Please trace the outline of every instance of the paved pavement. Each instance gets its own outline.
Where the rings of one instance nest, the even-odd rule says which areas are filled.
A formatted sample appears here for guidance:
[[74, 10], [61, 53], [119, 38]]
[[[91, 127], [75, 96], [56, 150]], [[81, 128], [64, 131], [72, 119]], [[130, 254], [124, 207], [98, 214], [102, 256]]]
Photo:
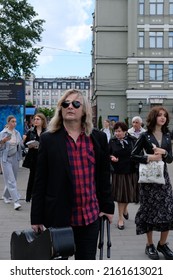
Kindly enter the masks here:
[[[22, 209], [16, 212], [13, 208], [13, 204], [5, 204], [1, 198], [0, 201], [0, 260], [10, 260], [10, 241], [11, 233], [16, 230], [30, 229], [30, 204], [24, 201], [25, 196], [26, 186], [28, 178], [28, 170], [24, 168], [20, 167], [18, 175], [18, 187], [22, 197], [21, 201]], [[125, 222], [125, 229], [121, 231], [117, 229], [116, 225], [117, 219], [117, 204], [116, 207], [114, 221], [111, 225], [111, 240], [112, 244], [111, 251], [111, 260], [148, 260], [148, 259], [144, 252], [146, 240], [144, 235], [137, 236], [135, 231], [135, 227], [134, 220], [135, 214], [140, 204], [129, 204], [129, 220]], [[173, 231], [171, 231], [168, 240], [171, 248], [173, 249]], [[2, 193], [4, 184], [2, 175], [0, 175], [0, 198]], [[168, 165], [169, 169], [169, 174], [173, 183], [173, 164], [170, 165]], [[107, 244], [105, 239], [104, 250], [104, 259], [107, 259]], [[159, 233], [155, 232], [154, 235], [154, 241], [156, 245], [159, 238]], [[98, 251], [98, 259], [99, 257], [99, 249]], [[163, 259], [162, 254], [160, 259]], [[105, 236], [106, 234], [106, 227], [105, 229]]]

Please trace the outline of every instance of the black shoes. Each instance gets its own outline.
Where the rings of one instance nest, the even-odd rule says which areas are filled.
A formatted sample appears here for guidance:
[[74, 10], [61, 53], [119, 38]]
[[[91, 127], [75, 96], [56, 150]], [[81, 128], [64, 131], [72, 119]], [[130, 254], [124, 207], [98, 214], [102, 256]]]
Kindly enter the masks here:
[[124, 223], [123, 225], [119, 225], [118, 223], [117, 228], [120, 230], [124, 230]]
[[171, 251], [171, 250], [168, 246], [167, 244], [169, 243], [165, 243], [164, 245], [160, 245], [160, 244], [158, 241], [157, 250], [163, 254], [166, 260], [173, 260], [173, 251]]
[[152, 245], [146, 245], [145, 252], [148, 256], [150, 259], [154, 260], [158, 260], [159, 258], [158, 252], [157, 251], [154, 245], [155, 244], [150, 244]]
[[123, 216], [127, 221], [129, 218], [129, 213], [127, 211], [127, 214], [124, 214], [123, 212]]
[[165, 243], [164, 245], [160, 245], [160, 241], [159, 243], [158, 241], [157, 250], [156, 249], [154, 245], [155, 244], [147, 245], [146, 246], [145, 253], [147, 254], [149, 258], [154, 260], [158, 260], [159, 258], [158, 252], [161, 252], [164, 256], [166, 260], [173, 260], [173, 250], [172, 252], [170, 248], [169, 248], [167, 244], [169, 243]]

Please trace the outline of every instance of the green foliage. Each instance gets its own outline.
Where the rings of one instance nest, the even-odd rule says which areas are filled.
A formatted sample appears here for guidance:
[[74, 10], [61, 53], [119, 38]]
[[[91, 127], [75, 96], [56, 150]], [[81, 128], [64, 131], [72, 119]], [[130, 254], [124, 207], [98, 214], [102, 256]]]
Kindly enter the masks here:
[[31, 101], [27, 101], [25, 105], [27, 107], [34, 107], [33, 103]]
[[50, 108], [52, 109], [46, 108], [38, 108], [38, 112], [42, 113], [49, 119], [51, 119], [53, 117], [55, 110], [56, 109]]
[[99, 116], [98, 123], [98, 128], [100, 131], [103, 127], [102, 120], [102, 116]]
[[44, 20], [39, 19], [35, 19], [38, 15], [30, 4], [27, 3], [27, 0], [0, 0], [0, 79], [14, 79], [24, 77], [22, 76], [28, 77], [36, 66], [37, 60], [37, 55], [41, 53], [42, 48], [39, 48], [32, 46], [41, 41], [41, 35], [43, 31], [43, 27]]

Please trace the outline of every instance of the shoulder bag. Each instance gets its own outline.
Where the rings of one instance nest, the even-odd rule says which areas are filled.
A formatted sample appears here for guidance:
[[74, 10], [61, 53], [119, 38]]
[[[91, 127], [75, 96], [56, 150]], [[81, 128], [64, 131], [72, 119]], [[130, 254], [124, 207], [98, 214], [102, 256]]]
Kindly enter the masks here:
[[150, 161], [149, 163], [145, 164], [140, 163], [139, 166], [139, 178], [138, 182], [141, 183], [150, 183], [165, 184], [164, 171], [164, 163], [161, 159], [161, 161]]

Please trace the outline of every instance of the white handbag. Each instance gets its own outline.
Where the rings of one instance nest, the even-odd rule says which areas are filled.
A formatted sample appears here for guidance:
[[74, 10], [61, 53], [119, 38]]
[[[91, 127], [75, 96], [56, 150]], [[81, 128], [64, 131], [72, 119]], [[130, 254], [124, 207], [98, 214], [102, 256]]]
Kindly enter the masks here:
[[141, 183], [150, 183], [165, 184], [164, 171], [164, 162], [162, 161], [150, 161], [149, 163], [145, 164], [140, 163], [139, 166], [139, 178], [138, 182]]

